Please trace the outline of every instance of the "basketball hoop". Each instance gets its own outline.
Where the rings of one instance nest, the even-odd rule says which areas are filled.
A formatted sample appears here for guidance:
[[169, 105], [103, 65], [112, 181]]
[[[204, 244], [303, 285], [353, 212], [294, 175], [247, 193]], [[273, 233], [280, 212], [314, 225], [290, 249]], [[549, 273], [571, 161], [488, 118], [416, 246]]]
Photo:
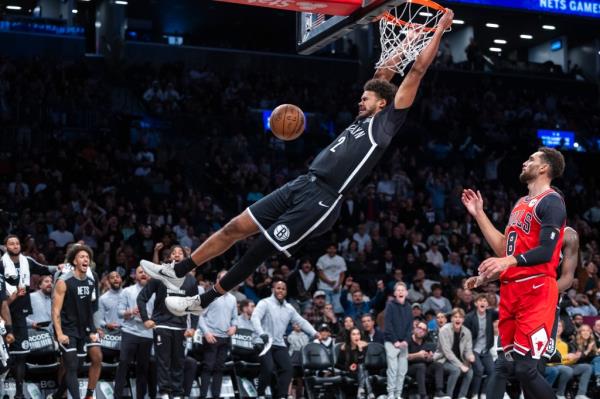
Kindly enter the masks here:
[[437, 28], [439, 21], [446, 11], [444, 7], [430, 0], [409, 0], [383, 13], [379, 18], [379, 25], [381, 48], [381, 57], [374, 68], [381, 69], [388, 69], [403, 75], [406, 68], [430, 42]]

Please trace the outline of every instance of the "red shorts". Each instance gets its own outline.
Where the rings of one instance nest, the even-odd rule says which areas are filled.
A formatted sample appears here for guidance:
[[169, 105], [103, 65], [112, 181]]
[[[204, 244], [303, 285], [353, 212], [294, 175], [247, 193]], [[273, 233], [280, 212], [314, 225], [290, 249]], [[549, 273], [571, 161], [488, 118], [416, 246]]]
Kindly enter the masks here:
[[546, 349], [550, 338], [555, 317], [556, 306], [558, 295], [558, 288], [556, 279], [543, 275], [539, 275], [508, 282], [503, 280], [500, 289], [499, 318], [499, 330], [500, 340], [505, 353], [512, 351], [525, 355], [530, 352], [533, 358], [539, 359]]

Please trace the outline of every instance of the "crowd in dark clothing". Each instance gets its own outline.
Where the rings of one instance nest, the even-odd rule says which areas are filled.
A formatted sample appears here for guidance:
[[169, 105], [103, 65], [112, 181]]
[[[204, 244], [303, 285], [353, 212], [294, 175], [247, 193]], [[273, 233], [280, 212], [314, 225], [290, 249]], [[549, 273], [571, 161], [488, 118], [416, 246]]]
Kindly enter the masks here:
[[[67, 243], [80, 240], [91, 247], [99, 276], [114, 271], [131, 280], [141, 259], [152, 259], [158, 242], [166, 249], [176, 242], [193, 250], [244, 208], [303, 172], [316, 153], [333, 139], [323, 127], [312, 126], [297, 143], [285, 144], [272, 138], [251, 115], [250, 108], [268, 108], [283, 102], [297, 103], [307, 112], [318, 111], [330, 119], [338, 132], [355, 118], [353, 105], [363, 88], [354, 81], [341, 96], [335, 84], [301, 77], [294, 83], [282, 76], [243, 71], [234, 76], [181, 64], [167, 64], [158, 69], [128, 66], [138, 95], [147, 102], [148, 112], [170, 121], [197, 113], [196, 127], [206, 121], [206, 128], [195, 133], [189, 147], [178, 145], [178, 136], [130, 141], [104, 119], [95, 127], [106, 130], [101, 139], [63, 134], [70, 121], [60, 115], [67, 99], [71, 107], [98, 107], [106, 98], [107, 88], [81, 66], [72, 75], [68, 66], [49, 67], [41, 61], [0, 61], [0, 103], [2, 120], [18, 128], [15, 142], [0, 149], [0, 237], [12, 233], [21, 236], [25, 254], [47, 265], [63, 262]], [[404, 128], [372, 174], [345, 198], [340, 219], [331, 232], [307, 243], [295, 257], [273, 256], [235, 291], [236, 298], [257, 301], [271, 295], [270, 284], [277, 277], [288, 281], [289, 299], [315, 327], [326, 323], [334, 334], [348, 330], [345, 315], [364, 332], [363, 316], [370, 313], [376, 320], [373, 336], [383, 335], [383, 342], [401, 339], [383, 334], [383, 311], [399, 282], [405, 282], [411, 318], [427, 322], [430, 336], [438, 334], [437, 316], [461, 307], [468, 315], [464, 325], [469, 326], [476, 308], [472, 291], [462, 289], [462, 283], [491, 252], [472, 218], [466, 213], [459, 199], [463, 188], [481, 189], [488, 216], [502, 230], [512, 205], [526, 191], [517, 181], [522, 162], [539, 146], [534, 130], [547, 127], [576, 131], [583, 138], [591, 138], [600, 127], [600, 110], [579, 90], [536, 90], [523, 82], [494, 77], [460, 89], [435, 70], [429, 74]], [[579, 233], [583, 262], [572, 290], [567, 293], [564, 314], [596, 317], [600, 303], [599, 255], [600, 190], [593, 172], [597, 162], [590, 153], [564, 152], [567, 164], [565, 178], [556, 183], [565, 195], [570, 225]], [[229, 267], [245, 252], [252, 237], [197, 270], [198, 284], [210, 287], [218, 270]], [[330, 243], [345, 266], [336, 270], [340, 282], [331, 293], [321, 287], [319, 258], [325, 256]], [[490, 309], [497, 309], [497, 284], [484, 287]], [[29, 139], [31, 130], [48, 129], [44, 144]], [[156, 94], [163, 86], [172, 92], [169, 98]], [[189, 132], [180, 132], [189, 140]]]

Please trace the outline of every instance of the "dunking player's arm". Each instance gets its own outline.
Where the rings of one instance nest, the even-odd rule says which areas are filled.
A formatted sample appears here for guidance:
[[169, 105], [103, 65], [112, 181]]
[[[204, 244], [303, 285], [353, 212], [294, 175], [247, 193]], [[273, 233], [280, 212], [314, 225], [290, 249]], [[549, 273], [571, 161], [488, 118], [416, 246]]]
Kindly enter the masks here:
[[[421, 81], [427, 70], [435, 58], [437, 54], [441, 39], [444, 33], [452, 24], [454, 14], [451, 9], [446, 9], [429, 44], [425, 47], [417, 57], [410, 70], [402, 82], [395, 96], [394, 104], [396, 109], [405, 109], [410, 107], [413, 103], [415, 98]], [[374, 78], [390, 81], [394, 77], [395, 72], [384, 67], [376, 71]], [[394, 65], [397, 61], [392, 57], [389, 63]]]

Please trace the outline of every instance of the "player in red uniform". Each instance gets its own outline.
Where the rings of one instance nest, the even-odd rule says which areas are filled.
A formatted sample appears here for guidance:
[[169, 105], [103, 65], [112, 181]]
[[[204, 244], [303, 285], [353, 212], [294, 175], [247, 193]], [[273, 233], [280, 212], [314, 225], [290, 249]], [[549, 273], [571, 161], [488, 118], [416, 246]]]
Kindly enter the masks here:
[[562, 154], [554, 149], [542, 147], [524, 162], [520, 180], [528, 186], [528, 195], [520, 199], [515, 205], [504, 233], [499, 232], [483, 212], [481, 194], [472, 190], [464, 190], [462, 197], [463, 204], [475, 218], [486, 240], [497, 255], [502, 254], [506, 256], [487, 258], [478, 269], [482, 280], [499, 278], [501, 282], [499, 313], [499, 330], [501, 343], [507, 356], [515, 360], [515, 374], [525, 391], [537, 398], [556, 398], [552, 388], [538, 372], [537, 363], [547, 346], [553, 325], [558, 294], [556, 271], [559, 261], [566, 219], [566, 208], [560, 195], [550, 187], [552, 180], [562, 175], [565, 163]]

